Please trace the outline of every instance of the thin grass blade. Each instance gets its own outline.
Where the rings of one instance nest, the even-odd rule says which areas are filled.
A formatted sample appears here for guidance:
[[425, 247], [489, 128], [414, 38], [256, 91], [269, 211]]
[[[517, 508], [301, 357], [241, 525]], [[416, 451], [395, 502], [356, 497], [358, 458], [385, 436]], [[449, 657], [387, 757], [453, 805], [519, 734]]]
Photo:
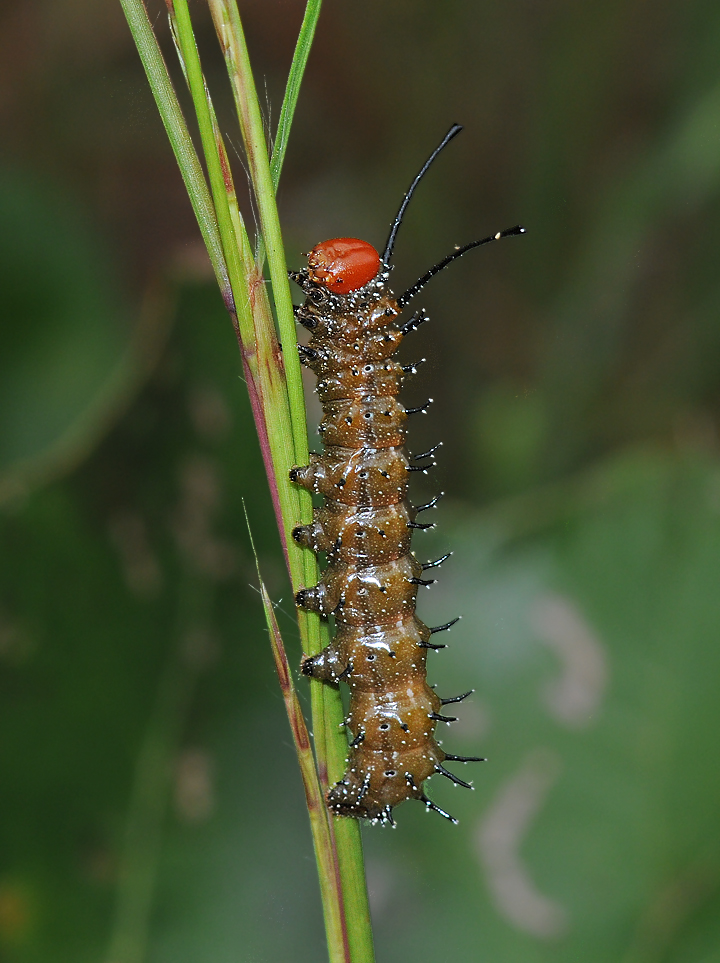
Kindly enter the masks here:
[[256, 566], [261, 595], [273, 656], [293, 738], [304, 787], [318, 870], [325, 921], [330, 963], [352, 963], [349, 946], [342, 885], [330, 820], [323, 796], [313, 756], [310, 738], [295, 688], [285, 649], [272, 603], [261, 576], [258, 559], [247, 513], [243, 502], [247, 527]]
[[309, 0], [299, 34], [288, 78], [271, 156], [270, 167], [273, 186], [276, 192], [278, 185], [289, 138], [289, 134], [298, 98], [301, 85], [320, 13], [322, 0]]
[[169, 73], [149, 20], [142, 0], [120, 0], [124, 12], [137, 47], [149, 84], [174, 153], [205, 243], [221, 292], [230, 292], [229, 278], [214, 207], [201, 165], [177, 98]]

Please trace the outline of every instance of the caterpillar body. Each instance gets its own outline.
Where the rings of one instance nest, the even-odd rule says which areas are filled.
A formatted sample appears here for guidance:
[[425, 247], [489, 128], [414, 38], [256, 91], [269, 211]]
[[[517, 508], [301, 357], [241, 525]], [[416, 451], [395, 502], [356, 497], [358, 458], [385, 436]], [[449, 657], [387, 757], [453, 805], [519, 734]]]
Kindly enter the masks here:
[[446, 754], [435, 739], [436, 723], [456, 721], [440, 712], [445, 704], [459, 702], [471, 693], [442, 700], [426, 682], [427, 651], [445, 647], [430, 642], [432, 635], [453, 625], [457, 620], [429, 629], [415, 614], [418, 589], [433, 582], [421, 576], [449, 556], [421, 564], [410, 549], [413, 530], [431, 527], [417, 522], [417, 516], [438, 501], [415, 507], [407, 497], [412, 472], [426, 470], [435, 448], [412, 459], [404, 449], [407, 416], [426, 407], [407, 410], [397, 398], [405, 375], [414, 372], [414, 365], [402, 366], [393, 357], [406, 336], [427, 318], [423, 310], [401, 324], [401, 310], [433, 275], [474, 246], [525, 231], [519, 226], [457, 249], [396, 300], [387, 285], [395, 237], [409, 199], [429, 165], [461, 128], [455, 124], [415, 178], [395, 219], [383, 257], [366, 241], [344, 237], [320, 243], [310, 252], [306, 269], [290, 274], [306, 294], [305, 302], [295, 309], [297, 320], [312, 332], [308, 346], [300, 346], [301, 361], [315, 372], [323, 416], [319, 429], [325, 453], [311, 455], [309, 465], [292, 468], [290, 480], [325, 498], [310, 524], [294, 529], [294, 540], [316, 553], [327, 553], [327, 566], [318, 585], [297, 592], [297, 605], [335, 619], [335, 638], [323, 651], [302, 661], [302, 673], [332, 685], [344, 681], [350, 688], [350, 705], [346, 723], [350, 738], [346, 773], [327, 793], [327, 805], [334, 814], [393, 824], [392, 807], [412, 797], [455, 822], [425, 795], [424, 782], [438, 772], [460, 785], [471, 786], [444, 766], [445, 761], [482, 761], [478, 758]]

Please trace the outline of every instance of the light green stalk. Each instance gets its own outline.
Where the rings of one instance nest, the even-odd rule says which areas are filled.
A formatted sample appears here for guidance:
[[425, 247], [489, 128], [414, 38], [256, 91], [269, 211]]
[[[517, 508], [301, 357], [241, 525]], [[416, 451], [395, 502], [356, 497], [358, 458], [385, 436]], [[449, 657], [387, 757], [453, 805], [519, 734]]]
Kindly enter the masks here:
[[[265, 137], [263, 124], [246, 44], [236, 0], [208, 0], [218, 36], [225, 58], [241, 129], [251, 178], [258, 206], [262, 234], [266, 250], [280, 337], [284, 346], [296, 342], [295, 325], [275, 193], [282, 157], [278, 155], [277, 176], [273, 177]], [[352, 907], [348, 927], [353, 959], [360, 961], [372, 959], [372, 938], [359, 827], [356, 820], [332, 819], [330, 828], [335, 834], [346, 905]], [[326, 786], [342, 777], [347, 753], [347, 743], [342, 725], [343, 713], [339, 692], [313, 680], [311, 692], [316, 755], [322, 784]], [[297, 350], [283, 353], [295, 445], [296, 464], [306, 464], [308, 456], [306, 420], [300, 365]], [[325, 640], [320, 638], [318, 617], [312, 615], [301, 620], [301, 633], [306, 651], [312, 654], [320, 649]], [[305, 550], [304, 557], [303, 585], [315, 584], [318, 578], [315, 556]], [[300, 496], [302, 521], [306, 523], [312, 518], [310, 495], [303, 491]], [[289, 120], [283, 128], [283, 140], [287, 141]]]
[[[311, 496], [289, 482], [289, 468], [308, 461], [305, 407], [290, 290], [275, 197], [300, 84], [320, 11], [320, 0], [308, 2], [285, 93], [274, 149], [270, 159], [239, 11], [235, 0], [208, 0], [229, 73], [261, 225], [255, 256], [239, 211], [229, 160], [203, 75], [186, 0], [166, 0], [175, 41], [196, 114], [209, 185], [209, 189], [141, 0], [121, 0], [194, 208], [228, 310], [238, 336], [243, 366], [294, 592], [319, 580], [315, 555], [297, 545], [289, 535], [296, 524], [307, 524], [312, 518]], [[309, 752], [287, 663], [267, 595], [263, 596], [277, 666], [305, 783], [318, 864], [331, 963], [371, 963], [374, 959], [358, 821], [331, 817], [321, 799], [323, 790], [343, 774], [347, 750], [339, 692], [312, 680], [311, 685], [316, 766], [314, 789], [308, 768]], [[314, 654], [327, 643], [327, 631], [316, 614], [298, 613], [304, 652]], [[262, 270], [265, 256], [268, 264], [278, 335]]]

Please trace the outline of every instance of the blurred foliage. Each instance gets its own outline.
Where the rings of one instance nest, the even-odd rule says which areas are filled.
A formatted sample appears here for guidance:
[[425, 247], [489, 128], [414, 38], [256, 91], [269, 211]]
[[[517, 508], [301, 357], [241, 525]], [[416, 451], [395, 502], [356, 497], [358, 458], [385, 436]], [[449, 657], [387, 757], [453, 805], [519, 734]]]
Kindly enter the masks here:
[[0, 240], [4, 280], [2, 288], [4, 316], [0, 381], [0, 477], [18, 473], [18, 466], [31, 464], [58, 446], [87, 411], [98, 407], [126, 346], [128, 325], [122, 315], [117, 282], [109, 255], [98, 248], [98, 238], [82, 222], [76, 210], [47, 185], [42, 186], [16, 171], [0, 171], [0, 220], [4, 228]]
[[[720, 11], [710, 2], [457, 3], [342, 1], [324, 10], [279, 195], [292, 263], [322, 237], [351, 234], [379, 243], [417, 163], [454, 120], [467, 127], [423, 185], [398, 239], [397, 290], [458, 243], [522, 220], [529, 235], [466, 258], [426, 290], [431, 317], [404, 355], [431, 359], [407, 390], [408, 402], [437, 401], [411, 437], [414, 451], [444, 440], [438, 483], [449, 495], [437, 512], [438, 532], [418, 536], [418, 555], [456, 551], [420, 612], [432, 624], [465, 614], [430, 668], [443, 696], [476, 686], [445, 742], [449, 751], [488, 754], [471, 794], [433, 780], [432, 796], [462, 819], [458, 830], [408, 804], [398, 811], [398, 831], [365, 833], [379, 960], [592, 960], [631, 963], [720, 962], [720, 778], [716, 761], [720, 543], [720, 344], [717, 217], [720, 206]], [[291, 658], [298, 656], [290, 602], [232, 331], [208, 277], [189, 208], [118, 5], [47, 0], [7, 9], [0, 34], [3, 140], [0, 173], [0, 532], [0, 961], [11, 963], [179, 963], [323, 959], [324, 941], [302, 791], [271, 663], [240, 498], [244, 498]], [[303, 5], [242, 3], [252, 53], [275, 116]], [[197, 4], [205, 59], [215, 47]], [[223, 90], [220, 58], [207, 72], [214, 89]]]

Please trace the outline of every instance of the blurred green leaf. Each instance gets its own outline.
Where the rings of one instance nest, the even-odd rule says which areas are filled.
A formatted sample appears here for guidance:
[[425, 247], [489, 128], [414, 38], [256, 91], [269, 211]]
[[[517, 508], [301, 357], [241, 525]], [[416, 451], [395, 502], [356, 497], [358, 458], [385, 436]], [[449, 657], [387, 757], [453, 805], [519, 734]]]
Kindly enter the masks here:
[[3, 305], [3, 320], [0, 329], [0, 480], [13, 472], [27, 471], [44, 460], [46, 468], [55, 460], [68, 459], [69, 449], [81, 448], [120, 393], [126, 382], [131, 332], [109, 250], [69, 199], [29, 176], [3, 167], [0, 171], [0, 259], [3, 265], [0, 293]]

